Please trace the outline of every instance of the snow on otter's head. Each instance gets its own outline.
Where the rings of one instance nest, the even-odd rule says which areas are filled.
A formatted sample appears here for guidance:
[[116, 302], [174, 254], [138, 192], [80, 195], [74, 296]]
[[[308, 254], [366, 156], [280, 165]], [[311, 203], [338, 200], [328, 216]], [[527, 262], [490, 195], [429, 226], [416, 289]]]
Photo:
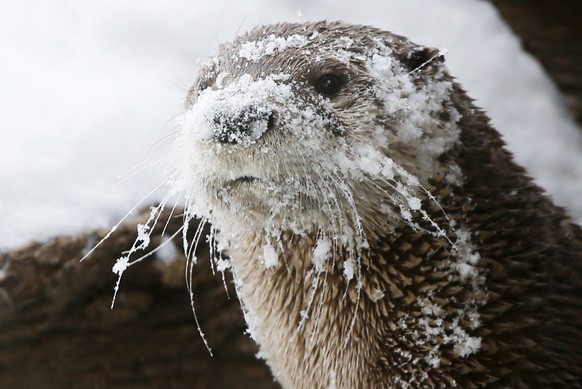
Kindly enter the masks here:
[[442, 169], [437, 158], [458, 139], [457, 114], [450, 101], [452, 84], [444, 69], [440, 51], [414, 45], [404, 38], [368, 27], [355, 28], [340, 23], [290, 24], [259, 27], [221, 47], [217, 56], [206, 62], [189, 94], [185, 112], [180, 121], [180, 133], [175, 152], [181, 159], [178, 186], [187, 193], [191, 212], [207, 218], [223, 230], [236, 219], [254, 228], [258, 226], [273, 234], [286, 230], [301, 232], [317, 229], [327, 236], [341, 236], [359, 245], [370, 227], [389, 220], [392, 225], [411, 221], [413, 213], [421, 211], [427, 196], [422, 188], [424, 183]]

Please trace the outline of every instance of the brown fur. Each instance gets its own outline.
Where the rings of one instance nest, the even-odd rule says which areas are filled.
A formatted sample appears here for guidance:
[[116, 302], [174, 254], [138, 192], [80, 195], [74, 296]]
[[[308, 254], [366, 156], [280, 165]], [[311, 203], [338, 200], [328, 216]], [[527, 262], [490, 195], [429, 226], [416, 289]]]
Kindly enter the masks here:
[[[346, 388], [400, 387], [409, 384], [413, 387], [582, 387], [582, 232], [559, 207], [555, 206], [512, 159], [498, 133], [489, 125], [489, 120], [456, 83], [451, 98], [460, 116], [460, 141], [438, 159], [444, 170], [438, 170], [423, 183], [437, 199], [444, 212], [434, 204], [426, 206], [427, 213], [440, 225], [447, 225], [446, 215], [471, 234], [472, 242], [481, 258], [477, 265], [481, 277], [472, 282], [462, 282], [450, 274], [455, 260], [449, 240], [455, 240], [451, 229], [448, 238], [434, 236], [405, 224], [387, 228], [374, 210], [375, 200], [367, 187], [361, 197], [369, 201], [361, 209], [370, 247], [361, 252], [361, 294], [353, 281], [348, 283], [342, 273], [342, 261], [334, 261], [324, 275], [324, 286], [317, 289], [312, 317], [319, 315], [319, 320], [300, 320], [311, 295], [314, 273], [310, 271], [317, 226], [312, 234], [302, 236], [284, 232], [281, 237], [280, 262], [275, 268], [267, 269], [259, 264], [265, 239], [259, 231], [241, 228], [230, 248], [234, 274], [240, 285], [239, 292], [243, 305], [259, 317], [261, 324], [260, 344], [274, 375], [284, 387], [309, 388], [329, 386], [330, 382]], [[252, 41], [273, 33], [283, 36], [316, 30], [330, 40], [346, 35], [355, 39], [360, 47], [371, 46], [373, 37], [388, 38], [395, 50], [394, 55], [404, 64], [421, 65], [413, 54], [425, 50], [401, 37], [367, 27], [323, 22], [304, 25], [283, 24], [258, 28], [221, 49], [222, 68], [228, 70], [231, 80], [247, 72], [258, 74], [292, 68], [298, 79], [310, 77], [301, 73], [309, 65], [298, 60], [297, 50], [250, 64], [230, 60], [227, 54], [235, 51], [241, 42]], [[445, 312], [443, 328], [448, 335], [457, 325], [470, 336], [482, 338], [481, 348], [475, 353], [463, 356], [450, 344], [443, 343], [437, 367], [431, 366], [426, 357], [432, 346], [418, 341], [424, 330], [421, 299], [428, 295]], [[478, 307], [479, 319], [464, 316], [459, 323], [453, 323], [454, 314], [469, 304]], [[402, 147], [397, 158], [414, 172], [414, 151]], [[461, 168], [462, 182], [454, 183], [447, 179], [447, 170], [454, 162]], [[433, 76], [437, 69], [434, 61], [420, 70], [419, 82]], [[213, 85], [215, 74], [206, 68], [198, 82]], [[350, 88], [366, 88], [370, 80], [350, 79]], [[190, 93], [188, 106], [196, 102], [197, 85]], [[354, 91], [354, 101], [344, 103], [343, 109], [358, 102]], [[336, 258], [346, 257], [340, 246]], [[382, 123], [380, 117], [370, 117], [369, 121]], [[386, 291], [384, 297], [378, 298], [376, 290]], [[350, 120], [339, 116], [338, 122]]]

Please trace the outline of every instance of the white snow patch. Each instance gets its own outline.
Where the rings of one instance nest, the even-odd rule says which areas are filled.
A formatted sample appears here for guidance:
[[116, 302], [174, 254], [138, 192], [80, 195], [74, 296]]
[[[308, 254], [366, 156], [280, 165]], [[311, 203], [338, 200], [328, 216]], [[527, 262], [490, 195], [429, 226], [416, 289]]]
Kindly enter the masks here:
[[455, 231], [457, 239], [455, 243], [455, 246], [457, 250], [457, 260], [453, 266], [459, 274], [462, 280], [475, 279], [478, 277], [478, 270], [476, 266], [480, 259], [480, 255], [474, 248], [470, 240], [470, 235], [468, 231], [464, 230]]
[[243, 42], [237, 55], [248, 60], [258, 60], [265, 56], [271, 55], [276, 52], [281, 52], [289, 48], [299, 48], [305, 46], [309, 41], [307, 37], [302, 35], [293, 35], [286, 37], [276, 36], [272, 34], [261, 40], [255, 41]]
[[332, 247], [331, 241], [328, 239], [319, 239], [317, 242], [315, 247], [313, 251], [313, 258], [312, 260], [314, 265], [317, 272], [321, 272], [325, 270], [325, 264], [330, 255]]
[[[247, 332], [252, 339], [260, 345], [261, 343], [261, 333], [260, 329], [262, 321], [258, 316], [250, 313], [250, 312], [243, 310], [246, 324], [247, 323]], [[267, 358], [266, 354], [265, 356], [263, 350], [263, 356], [266, 360]]]
[[276, 266], [278, 262], [278, 257], [277, 253], [275, 249], [271, 244], [266, 244], [268, 245], [263, 246], [263, 253], [261, 257], [260, 255], [260, 258], [263, 264], [266, 268], [272, 268]]
[[343, 272], [345, 277], [347, 281], [349, 281], [353, 279], [355, 274], [355, 264], [353, 259], [349, 258], [350, 259], [345, 260], [343, 264], [344, 267]]
[[457, 328], [456, 335], [458, 336], [458, 340], [455, 342], [454, 351], [461, 356], [464, 357], [477, 352], [481, 348], [482, 339], [478, 337], [471, 337], [467, 335], [464, 331], [458, 331], [461, 329]]
[[129, 258], [126, 256], [117, 259], [112, 269], [113, 273], [114, 273], [119, 276], [121, 276], [129, 266]]
[[329, 375], [329, 384], [328, 389], [336, 389], [337, 387], [337, 374], [335, 370], [330, 370]]
[[227, 259], [218, 259], [216, 262], [217, 271], [222, 272], [223, 272], [226, 270], [231, 268], [231, 265], [229, 260]]

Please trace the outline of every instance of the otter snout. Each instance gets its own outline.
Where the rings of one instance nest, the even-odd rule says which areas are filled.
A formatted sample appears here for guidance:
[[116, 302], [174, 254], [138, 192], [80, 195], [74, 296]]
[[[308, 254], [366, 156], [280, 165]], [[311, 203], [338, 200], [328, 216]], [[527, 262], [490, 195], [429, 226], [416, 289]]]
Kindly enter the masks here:
[[215, 127], [213, 138], [216, 142], [226, 144], [237, 144], [247, 142], [253, 142], [259, 139], [265, 133], [274, 127], [275, 123], [275, 113], [265, 107], [251, 105], [234, 112], [220, 112], [216, 113], [213, 119]]

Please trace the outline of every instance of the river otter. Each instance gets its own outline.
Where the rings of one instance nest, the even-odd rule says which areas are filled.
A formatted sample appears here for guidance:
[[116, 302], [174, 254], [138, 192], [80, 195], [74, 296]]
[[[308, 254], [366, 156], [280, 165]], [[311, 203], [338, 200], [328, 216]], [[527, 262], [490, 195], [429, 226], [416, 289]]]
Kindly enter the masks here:
[[197, 215], [212, 223], [218, 253], [225, 250], [230, 258], [216, 260], [222, 269], [231, 268], [250, 333], [280, 385], [291, 388], [339, 387], [346, 388], [407, 387], [582, 387], [582, 233], [515, 162], [485, 115], [446, 71], [442, 51], [415, 44], [403, 37], [371, 27], [332, 22], [260, 26], [220, 47], [218, 54], [206, 62], [190, 92], [172, 155], [175, 159], [174, 188], [186, 194], [186, 221]]

